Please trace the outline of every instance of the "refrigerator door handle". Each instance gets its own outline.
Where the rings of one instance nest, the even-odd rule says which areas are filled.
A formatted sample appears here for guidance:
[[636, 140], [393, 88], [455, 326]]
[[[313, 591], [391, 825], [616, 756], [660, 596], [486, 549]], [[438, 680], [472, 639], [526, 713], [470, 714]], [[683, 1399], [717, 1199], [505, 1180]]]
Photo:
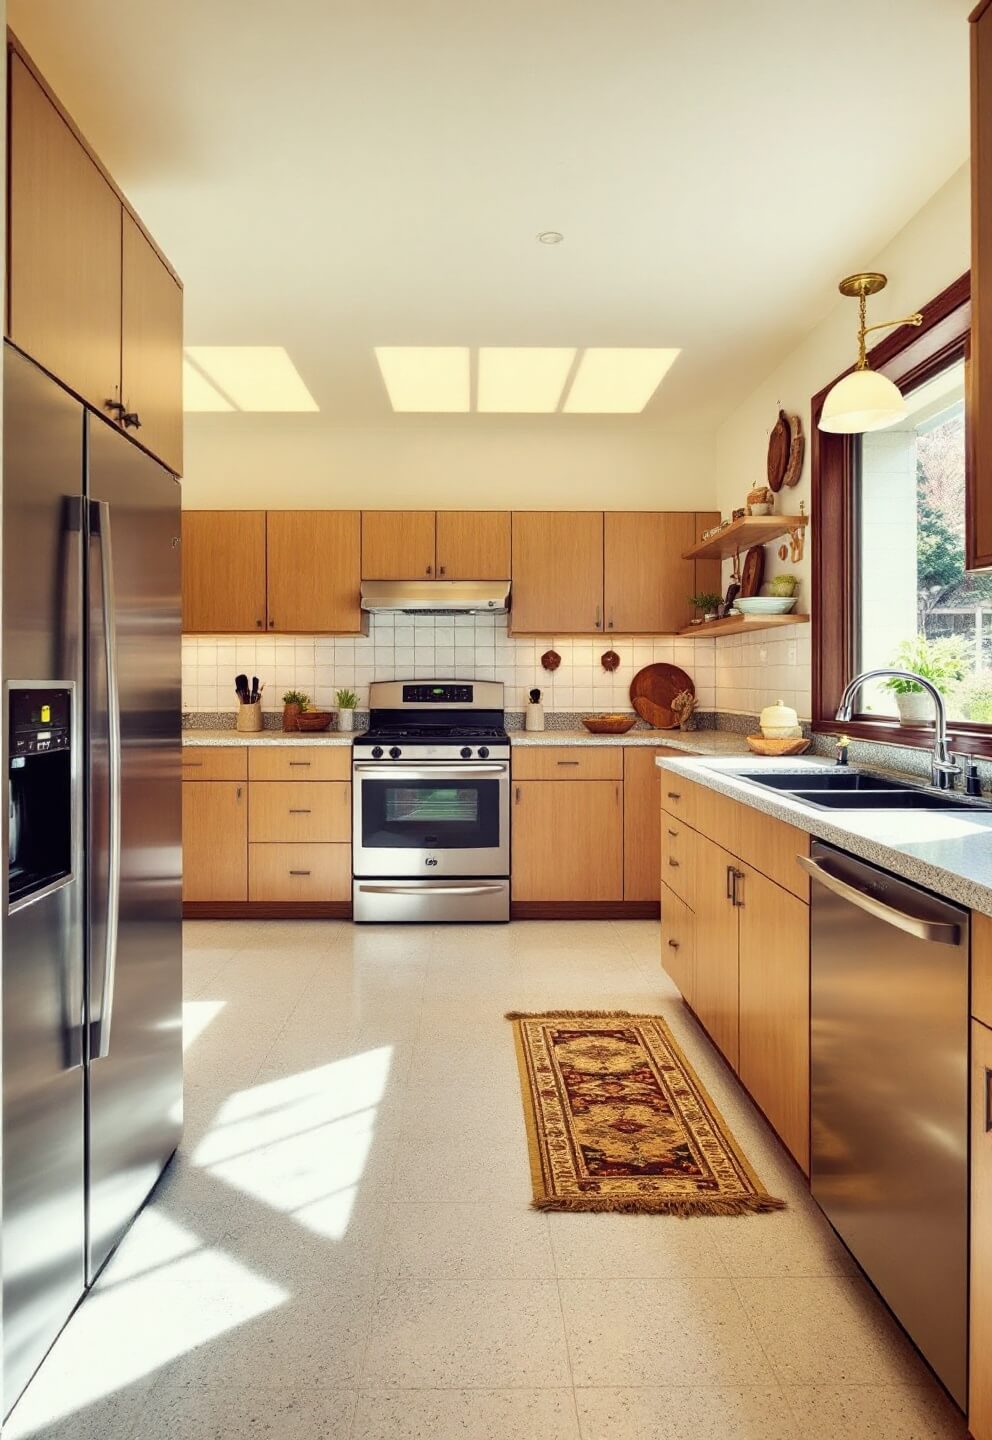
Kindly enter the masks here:
[[122, 759], [119, 683], [117, 659], [117, 635], [110, 506], [108, 501], [93, 501], [91, 505], [91, 528], [99, 539], [103, 637], [108, 709], [109, 811], [109, 839], [107, 905], [101, 1010], [97, 1032], [97, 1044], [91, 1055], [93, 1061], [109, 1056], [116, 970], [121, 871]]

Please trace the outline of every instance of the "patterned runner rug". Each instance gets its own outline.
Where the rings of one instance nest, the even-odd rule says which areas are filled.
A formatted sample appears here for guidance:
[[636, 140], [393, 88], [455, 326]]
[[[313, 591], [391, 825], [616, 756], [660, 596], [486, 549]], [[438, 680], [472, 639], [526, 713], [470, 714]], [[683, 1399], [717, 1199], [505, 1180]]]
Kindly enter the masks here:
[[784, 1208], [784, 1202], [767, 1194], [661, 1017], [613, 1012], [508, 1013], [514, 1024], [536, 1209], [559, 1211], [596, 1211], [666, 1213], [678, 1216], [747, 1214]]

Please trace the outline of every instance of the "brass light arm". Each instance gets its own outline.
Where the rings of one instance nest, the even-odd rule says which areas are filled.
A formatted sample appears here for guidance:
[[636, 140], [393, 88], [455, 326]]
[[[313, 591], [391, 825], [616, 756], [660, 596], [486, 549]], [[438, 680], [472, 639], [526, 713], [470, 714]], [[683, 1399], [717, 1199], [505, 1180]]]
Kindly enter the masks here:
[[864, 327], [866, 334], [879, 329], [886, 328], [893, 328], [902, 325], [908, 325], [918, 327], [922, 325], [924, 318], [921, 313], [917, 312], [904, 318], [889, 322], [881, 322]]

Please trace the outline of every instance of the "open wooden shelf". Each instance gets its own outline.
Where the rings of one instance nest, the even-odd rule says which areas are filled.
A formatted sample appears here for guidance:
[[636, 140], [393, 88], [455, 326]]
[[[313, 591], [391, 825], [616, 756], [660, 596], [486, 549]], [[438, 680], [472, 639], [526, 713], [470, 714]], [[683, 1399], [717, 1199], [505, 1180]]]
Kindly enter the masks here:
[[767, 543], [805, 528], [810, 520], [807, 515], [769, 515], [765, 516], [745, 516], [683, 553], [683, 558], [700, 560], [733, 557], [740, 552], [754, 545]]
[[809, 615], [788, 613], [779, 615], [733, 616], [683, 628], [679, 633], [682, 638], [700, 639], [780, 627], [810, 622]]

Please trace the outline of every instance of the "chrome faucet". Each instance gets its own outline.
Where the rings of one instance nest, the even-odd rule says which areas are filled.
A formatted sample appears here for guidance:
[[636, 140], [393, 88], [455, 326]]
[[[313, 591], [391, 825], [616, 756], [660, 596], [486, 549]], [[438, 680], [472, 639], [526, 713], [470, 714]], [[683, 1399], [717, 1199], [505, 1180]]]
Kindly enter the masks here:
[[859, 689], [868, 681], [884, 678], [894, 678], [908, 681], [918, 685], [930, 695], [934, 702], [935, 716], [935, 736], [931, 766], [931, 783], [938, 788], [944, 790], [953, 788], [954, 777], [962, 773], [959, 765], [953, 762], [948, 748], [945, 703], [940, 691], [926, 678], [913, 672], [898, 669], [880, 668], [860, 673], [851, 679], [845, 688], [835, 716], [836, 720], [843, 723], [851, 721], [853, 710], [853, 700]]

